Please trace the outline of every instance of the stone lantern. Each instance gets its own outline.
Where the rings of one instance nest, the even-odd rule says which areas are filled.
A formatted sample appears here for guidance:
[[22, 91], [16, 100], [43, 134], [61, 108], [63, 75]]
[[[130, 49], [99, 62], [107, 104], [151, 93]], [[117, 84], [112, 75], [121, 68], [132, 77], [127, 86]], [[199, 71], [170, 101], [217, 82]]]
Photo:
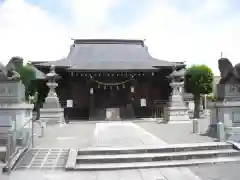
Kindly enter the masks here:
[[49, 92], [46, 98], [45, 97], [45, 102], [42, 109], [40, 109], [40, 119], [46, 123], [47, 124], [56, 124], [63, 123], [64, 121], [64, 109], [62, 108], [61, 107], [59, 103], [59, 99], [56, 93], [55, 89], [57, 88], [58, 84], [56, 81], [57, 80], [60, 78], [56, 72], [55, 71], [55, 67], [53, 66], [51, 66], [50, 71], [47, 75], [46, 73], [46, 79], [49, 81], [45, 84], [49, 87]]
[[183, 77], [180, 72], [175, 69], [177, 68], [173, 68], [173, 72], [172, 73], [169, 77], [171, 80], [170, 86], [172, 87], [172, 92], [170, 100], [168, 107], [165, 107], [164, 110], [164, 120], [165, 122], [172, 121], [186, 121], [190, 120], [188, 113], [188, 109], [185, 105], [183, 98], [183, 88], [184, 86]]
[[55, 90], [58, 86], [58, 83], [56, 83], [56, 79], [57, 80], [61, 78], [56, 74], [55, 69], [55, 67], [53, 66], [51, 66], [50, 71], [47, 75], [46, 73], [46, 80], [48, 80], [49, 81], [45, 84], [49, 87], [49, 92], [46, 98], [45, 97], [45, 102], [43, 106], [43, 108], [60, 108], [59, 99], [57, 95]]

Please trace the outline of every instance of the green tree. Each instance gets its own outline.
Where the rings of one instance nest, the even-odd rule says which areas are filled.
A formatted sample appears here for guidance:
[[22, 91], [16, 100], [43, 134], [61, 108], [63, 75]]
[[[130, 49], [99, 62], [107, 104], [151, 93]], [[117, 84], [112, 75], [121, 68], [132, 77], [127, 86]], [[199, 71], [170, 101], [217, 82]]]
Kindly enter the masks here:
[[188, 93], [192, 93], [193, 95], [195, 107], [194, 110], [194, 118], [199, 118], [200, 102], [200, 98], [202, 94], [207, 94], [212, 93], [213, 89], [213, 79], [214, 77], [212, 71], [208, 66], [204, 65], [193, 65], [186, 70], [184, 81], [185, 91]]
[[35, 85], [34, 81], [36, 80], [36, 75], [35, 71], [30, 63], [27, 63], [27, 64], [21, 67], [19, 73], [21, 77], [22, 83], [24, 84], [25, 88], [25, 94], [27, 101], [28, 99], [28, 97], [34, 95], [34, 94], [36, 91], [36, 87], [33, 85]]

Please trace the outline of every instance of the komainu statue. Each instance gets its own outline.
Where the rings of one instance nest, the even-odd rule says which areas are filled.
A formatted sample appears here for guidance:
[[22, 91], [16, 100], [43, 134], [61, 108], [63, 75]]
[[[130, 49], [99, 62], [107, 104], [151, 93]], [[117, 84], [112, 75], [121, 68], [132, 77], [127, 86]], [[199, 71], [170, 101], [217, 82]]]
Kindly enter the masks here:
[[20, 80], [21, 77], [19, 73], [15, 71], [14, 65], [12, 64], [7, 67], [5, 67], [1, 62], [0, 64], [0, 81], [16, 81]]
[[222, 58], [218, 60], [218, 64], [221, 77], [221, 78], [217, 86], [217, 99], [220, 100], [225, 100], [230, 98], [230, 97], [235, 99], [240, 97], [240, 63], [239, 63], [234, 66], [232, 64], [227, 58]]
[[234, 66], [232, 64], [227, 58], [222, 58], [218, 60], [218, 65], [221, 77], [219, 84], [240, 84], [240, 63], [239, 63]]

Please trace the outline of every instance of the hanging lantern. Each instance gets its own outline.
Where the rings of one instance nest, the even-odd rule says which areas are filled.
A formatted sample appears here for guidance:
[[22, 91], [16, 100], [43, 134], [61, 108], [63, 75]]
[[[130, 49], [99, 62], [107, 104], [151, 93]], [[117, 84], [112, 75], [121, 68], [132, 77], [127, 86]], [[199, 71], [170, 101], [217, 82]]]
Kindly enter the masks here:
[[98, 88], [100, 88], [100, 84], [98, 84]]
[[104, 89], [105, 91], [107, 87], [105, 86], [107, 85], [104, 85]]
[[153, 76], [156, 74], [153, 72], [152, 75]]
[[117, 86], [117, 90], [119, 90], [119, 86]]
[[123, 84], [122, 87], [125, 88], [125, 84]]
[[92, 95], [94, 92], [93, 88], [90, 88], [90, 94]]
[[134, 93], [134, 88], [135, 87], [131, 86], [131, 93]]

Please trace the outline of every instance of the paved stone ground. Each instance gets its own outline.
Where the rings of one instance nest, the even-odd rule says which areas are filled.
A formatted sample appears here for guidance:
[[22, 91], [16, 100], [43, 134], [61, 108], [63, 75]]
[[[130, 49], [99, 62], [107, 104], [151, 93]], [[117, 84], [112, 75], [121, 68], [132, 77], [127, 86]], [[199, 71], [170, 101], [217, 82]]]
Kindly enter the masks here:
[[216, 139], [207, 136], [203, 134], [206, 133], [208, 127], [209, 121], [206, 117], [201, 119], [200, 130], [200, 134], [196, 134], [198, 135], [192, 133], [192, 123], [182, 123], [162, 124], [158, 124], [155, 122], [141, 122], [135, 123], [147, 131], [169, 144], [189, 143], [194, 143], [209, 142], [216, 141]]
[[40, 149], [36, 148], [30, 150], [19, 163], [16, 169], [17, 170], [30, 170], [28, 169], [35, 170], [51, 170], [64, 169], [68, 156], [69, 150], [67, 149]]
[[[52, 180], [75, 179], [86, 180], [90, 179], [106, 180], [110, 179], [125, 180], [199, 180], [211, 180], [215, 178], [215, 180], [239, 180], [239, 173], [240, 163], [231, 163], [219, 165], [209, 165], [195, 166], [188, 168], [163, 168], [145, 169], [129, 170], [107, 171], [81, 172], [66, 172], [63, 170], [63, 166], [66, 156], [65, 148], [70, 148], [96, 146], [130, 146], [164, 144], [164, 140], [168, 143], [181, 143], [198, 142], [213, 141], [215, 140], [204, 136], [192, 135], [191, 132], [191, 124], [157, 124], [154, 122], [146, 122], [128, 123], [97, 123], [76, 123], [70, 124], [60, 127], [49, 127], [45, 133], [45, 137], [37, 140], [36, 147], [39, 148], [59, 148], [55, 149], [55, 153], [49, 153], [49, 150], [42, 153], [32, 151], [28, 156], [34, 156], [34, 158], [30, 158], [30, 163], [24, 165], [31, 168], [23, 170], [20, 167], [27, 161], [21, 161], [23, 162], [17, 171], [13, 172], [10, 176], [0, 175], [0, 180], [10, 179], [14, 180], [29, 179], [45, 179]], [[52, 157], [57, 155], [58, 159], [53, 160]], [[206, 127], [202, 126], [202, 133]], [[44, 168], [49, 164], [50, 168]]]
[[[48, 130], [45, 137], [37, 142], [37, 147], [51, 147], [58, 146], [58, 148], [73, 147], [102, 146], [132, 146], [161, 144], [165, 144], [162, 140], [154, 136], [134, 123], [125, 122], [123, 123], [107, 123], [87, 124], [70, 124], [63, 127], [56, 127]], [[12, 173], [10, 177], [5, 176], [2, 178], [9, 178], [14, 180], [29, 179], [47, 179], [51, 180], [64, 179], [78, 179], [87, 180], [91, 179], [106, 180], [129, 180], [190, 180], [194, 177], [197, 177], [187, 168], [169, 168], [141, 169], [129, 170], [107, 171], [81, 172], [65, 172], [62, 170], [57, 170], [55, 169], [50, 171], [43, 168], [41, 170], [38, 168], [37, 172], [31, 169], [27, 170], [18, 170]], [[35, 151], [35, 157], [30, 164], [26, 164], [26, 166], [30, 166], [34, 164], [38, 164], [35, 166], [44, 166], [43, 160], [37, 160], [40, 150]], [[57, 160], [53, 163], [49, 156], [49, 150], [40, 154], [46, 161], [51, 160], [47, 163], [52, 163], [57, 167]], [[86, 140], [79, 139], [79, 140], [72, 137], [81, 137]], [[61, 156], [58, 150], [58, 156]]]
[[238, 180], [240, 179], [240, 175], [239, 171], [240, 167], [240, 162], [235, 162], [233, 163], [216, 164], [212, 165], [204, 165], [191, 167], [190, 170], [200, 177], [203, 179], [201, 180]]
[[116, 122], [112, 123], [97, 123], [96, 126], [95, 132], [95, 137], [94, 146], [115, 147], [130, 147], [144, 145], [150, 145], [163, 144], [164, 142], [160, 139], [156, 137], [153, 136], [148, 132], [144, 130], [137, 125], [133, 123], [129, 122]]
[[[193, 135], [192, 132], [192, 124], [190, 123], [172, 124], [157, 124], [153, 122], [138, 122], [137, 124], [141, 127], [147, 131], [151, 132], [154, 135], [160, 138], [166, 142], [170, 144], [181, 143], [190, 143], [207, 142], [216, 141], [216, 139], [201, 135]], [[239, 171], [240, 167], [240, 162], [231, 162], [231, 163], [204, 165], [202, 165], [192, 166], [187, 169], [189, 169], [197, 176], [203, 180], [238, 180], [240, 179], [240, 175]], [[201, 131], [202, 134], [206, 132], [208, 125], [208, 119], [204, 118], [202, 122]]]
[[95, 123], [72, 123], [70, 124], [66, 124], [61, 126], [57, 125], [47, 127], [45, 130], [44, 137], [40, 138], [39, 137], [36, 141], [35, 147], [38, 148], [75, 148], [88, 147], [93, 145], [94, 137], [95, 125], [96, 127]]

